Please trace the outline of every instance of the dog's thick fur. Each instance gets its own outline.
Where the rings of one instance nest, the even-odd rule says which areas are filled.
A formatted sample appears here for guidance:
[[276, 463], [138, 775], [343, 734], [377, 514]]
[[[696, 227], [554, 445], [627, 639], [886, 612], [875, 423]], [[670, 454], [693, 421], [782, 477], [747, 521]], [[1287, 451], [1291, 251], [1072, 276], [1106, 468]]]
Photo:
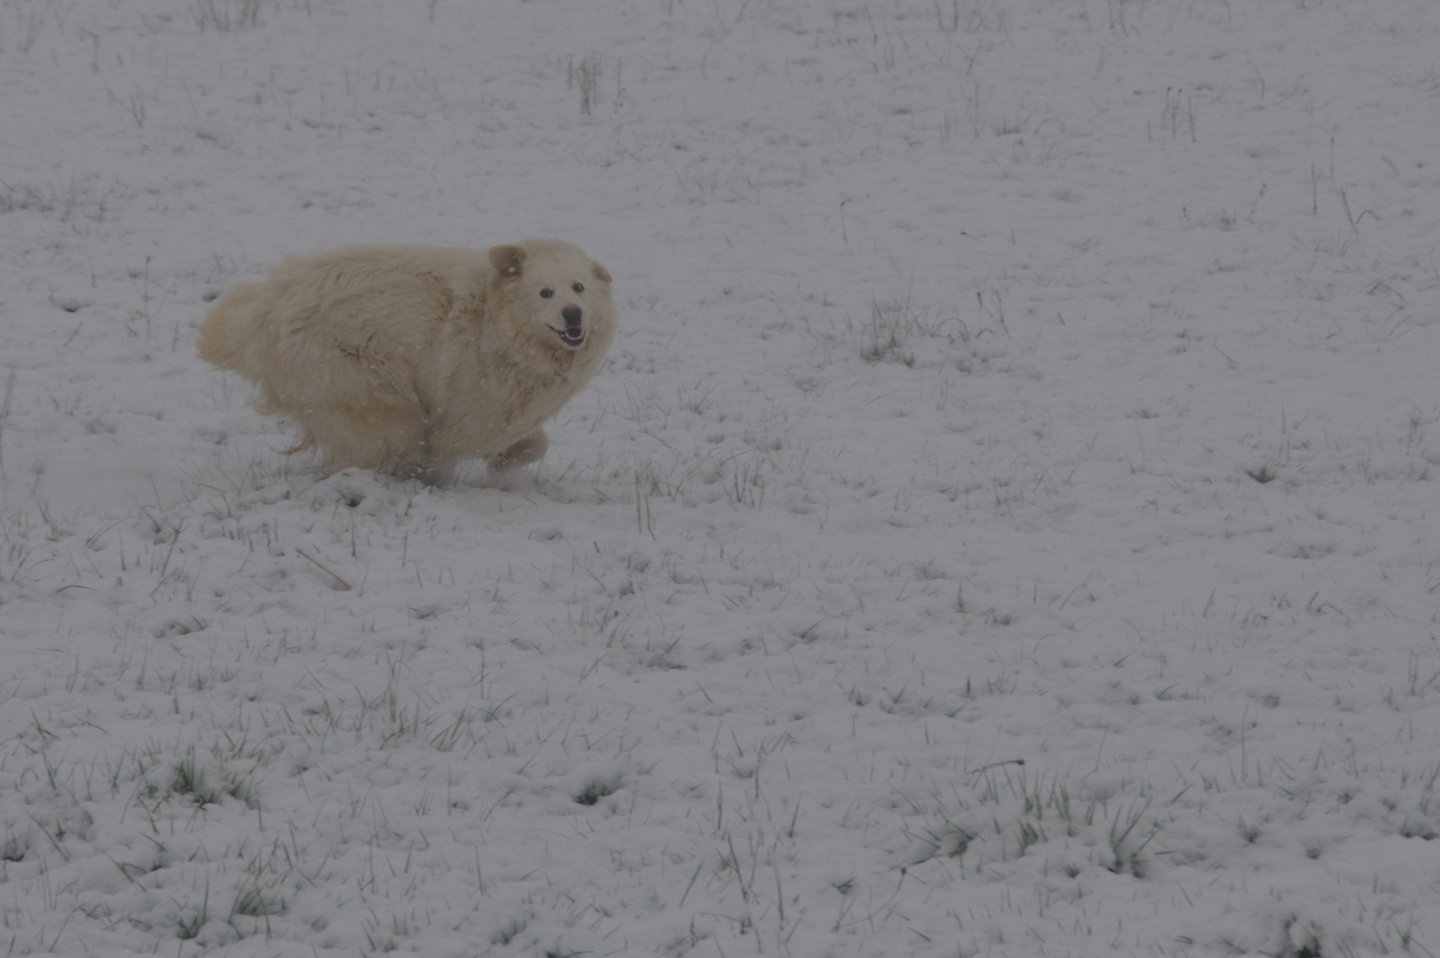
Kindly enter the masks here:
[[616, 334], [609, 273], [568, 242], [533, 240], [483, 251], [415, 246], [356, 246], [317, 255], [286, 258], [262, 283], [235, 285], [209, 312], [199, 330], [198, 353], [208, 362], [241, 374], [260, 385], [259, 409], [293, 419], [303, 431], [299, 449], [318, 448], [328, 469], [358, 466], [443, 482], [455, 462], [476, 457], [503, 471], [543, 457], [549, 443], [542, 427], [592, 376]]

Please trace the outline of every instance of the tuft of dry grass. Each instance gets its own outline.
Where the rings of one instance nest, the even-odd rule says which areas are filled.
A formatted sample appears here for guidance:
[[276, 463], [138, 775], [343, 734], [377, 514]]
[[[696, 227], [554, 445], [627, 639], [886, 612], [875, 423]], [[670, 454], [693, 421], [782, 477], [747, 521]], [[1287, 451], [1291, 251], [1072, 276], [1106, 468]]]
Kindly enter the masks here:
[[262, 23], [261, 12], [262, 5], [261, 0], [193, 0], [191, 12], [195, 21], [202, 32], [208, 29], [223, 31], [256, 28]]

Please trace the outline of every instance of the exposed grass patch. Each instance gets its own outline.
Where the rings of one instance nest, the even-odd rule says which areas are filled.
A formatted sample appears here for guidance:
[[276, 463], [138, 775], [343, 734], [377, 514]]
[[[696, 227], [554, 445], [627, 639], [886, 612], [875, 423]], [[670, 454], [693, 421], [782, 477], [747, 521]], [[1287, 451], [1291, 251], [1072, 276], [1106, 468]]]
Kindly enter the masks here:
[[191, 15], [196, 24], [202, 32], [207, 30], [228, 31], [256, 28], [262, 24], [262, 0], [192, 0]]

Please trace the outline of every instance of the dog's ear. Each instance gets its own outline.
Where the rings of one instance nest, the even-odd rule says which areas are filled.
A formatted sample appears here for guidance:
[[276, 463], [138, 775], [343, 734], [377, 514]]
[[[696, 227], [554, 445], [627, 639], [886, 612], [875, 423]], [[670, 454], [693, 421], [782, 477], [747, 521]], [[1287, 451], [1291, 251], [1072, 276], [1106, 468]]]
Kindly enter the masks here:
[[593, 273], [596, 279], [607, 284], [612, 282], [611, 274], [607, 271], [605, 267], [598, 263], [592, 261], [591, 264]]
[[522, 274], [522, 264], [527, 254], [522, 247], [511, 245], [499, 245], [491, 248], [488, 252], [488, 257], [492, 266], [501, 277], [516, 277]]

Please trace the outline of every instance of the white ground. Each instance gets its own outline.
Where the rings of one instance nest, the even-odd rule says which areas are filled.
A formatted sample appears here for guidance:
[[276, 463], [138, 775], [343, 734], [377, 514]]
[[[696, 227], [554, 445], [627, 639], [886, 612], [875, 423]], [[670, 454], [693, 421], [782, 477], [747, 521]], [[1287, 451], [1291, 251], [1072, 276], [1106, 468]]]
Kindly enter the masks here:
[[[0, 953], [321, 956], [795, 955], [800, 956], [1364, 955], [1440, 953], [1440, 8], [1429, 0], [486, 0], [0, 0]], [[192, 330], [217, 292], [294, 252], [365, 240], [489, 245], [533, 234], [574, 239], [613, 271], [623, 330], [604, 370], [553, 424], [549, 458], [503, 483], [472, 469], [458, 488], [435, 491], [354, 472], [325, 477], [279, 454], [292, 436], [248, 407], [248, 388], [195, 357]]]

